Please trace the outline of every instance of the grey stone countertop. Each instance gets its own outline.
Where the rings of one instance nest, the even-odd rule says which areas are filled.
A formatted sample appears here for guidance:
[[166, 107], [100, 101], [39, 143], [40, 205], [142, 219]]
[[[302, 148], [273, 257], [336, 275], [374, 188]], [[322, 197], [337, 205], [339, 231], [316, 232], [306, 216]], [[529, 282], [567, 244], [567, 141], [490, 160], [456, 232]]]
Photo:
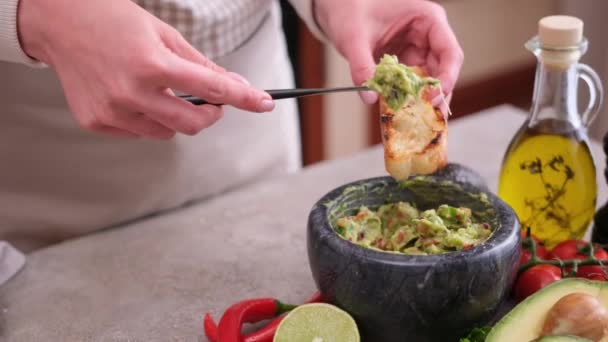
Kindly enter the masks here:
[[[202, 203], [120, 227], [56, 245], [29, 255], [25, 268], [0, 289], [0, 341], [205, 341], [202, 330], [202, 315], [209, 310], [217, 320], [225, 308], [236, 301], [252, 297], [277, 297], [289, 302], [301, 302], [315, 290], [309, 267], [306, 251], [305, 230], [309, 210], [320, 197], [335, 187], [354, 180], [385, 174], [381, 147], [377, 146], [350, 157], [313, 166], [298, 174], [256, 184]], [[449, 159], [465, 164], [480, 172], [495, 190], [501, 160], [508, 143], [525, 118], [526, 113], [513, 107], [504, 105], [451, 122], [449, 134]], [[606, 200], [606, 185], [603, 179], [604, 157], [600, 143], [594, 142], [592, 148], [598, 166], [599, 206]]]

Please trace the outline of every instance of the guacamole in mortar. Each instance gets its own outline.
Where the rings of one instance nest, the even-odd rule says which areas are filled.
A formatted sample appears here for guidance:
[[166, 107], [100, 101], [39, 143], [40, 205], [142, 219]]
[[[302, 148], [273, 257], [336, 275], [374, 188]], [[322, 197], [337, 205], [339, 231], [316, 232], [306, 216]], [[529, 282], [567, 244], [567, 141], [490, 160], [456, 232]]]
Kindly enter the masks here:
[[415, 73], [414, 69], [398, 62], [397, 56], [385, 54], [375, 69], [373, 77], [364, 83], [365, 86], [381, 94], [389, 107], [394, 110], [398, 110], [406, 101], [409, 96], [419, 97], [421, 88], [427, 85], [436, 86], [440, 84], [439, 80], [429, 77], [422, 77]]
[[415, 255], [421, 255], [440, 254], [470, 248], [487, 240], [492, 232], [490, 224], [483, 222], [476, 222], [470, 209], [465, 207], [455, 207], [443, 204], [437, 208], [421, 211], [407, 201], [381, 205], [377, 210], [371, 210], [365, 206], [361, 207], [356, 215], [337, 218], [336, 230], [345, 239], [362, 246], [373, 249]]

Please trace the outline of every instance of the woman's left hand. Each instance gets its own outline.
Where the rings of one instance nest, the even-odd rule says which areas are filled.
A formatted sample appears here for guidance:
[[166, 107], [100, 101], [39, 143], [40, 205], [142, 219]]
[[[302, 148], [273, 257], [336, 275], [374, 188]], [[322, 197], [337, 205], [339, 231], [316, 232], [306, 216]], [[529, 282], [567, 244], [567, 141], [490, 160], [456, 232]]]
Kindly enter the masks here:
[[[459, 75], [463, 60], [463, 52], [449, 24], [445, 11], [442, 6], [427, 0], [316, 0], [316, 17], [322, 29], [338, 50], [348, 61], [354, 84], [360, 85], [373, 76], [375, 64], [384, 53], [396, 55], [403, 64], [421, 66], [429, 75], [440, 79], [444, 94], [449, 98]], [[377, 101], [377, 94], [373, 92], [362, 92], [362, 98], [366, 103], [371, 104]]]

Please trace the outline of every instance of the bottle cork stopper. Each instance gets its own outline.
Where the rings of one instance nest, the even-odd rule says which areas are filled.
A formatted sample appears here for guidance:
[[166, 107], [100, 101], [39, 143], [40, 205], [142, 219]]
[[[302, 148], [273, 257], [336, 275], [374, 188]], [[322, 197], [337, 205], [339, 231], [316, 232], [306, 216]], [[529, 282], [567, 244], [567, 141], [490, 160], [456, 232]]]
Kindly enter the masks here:
[[538, 32], [539, 39], [542, 45], [548, 47], [561, 47], [576, 46], [582, 41], [583, 35], [583, 21], [573, 16], [560, 15], [546, 16], [540, 20], [538, 25], [539, 33]]

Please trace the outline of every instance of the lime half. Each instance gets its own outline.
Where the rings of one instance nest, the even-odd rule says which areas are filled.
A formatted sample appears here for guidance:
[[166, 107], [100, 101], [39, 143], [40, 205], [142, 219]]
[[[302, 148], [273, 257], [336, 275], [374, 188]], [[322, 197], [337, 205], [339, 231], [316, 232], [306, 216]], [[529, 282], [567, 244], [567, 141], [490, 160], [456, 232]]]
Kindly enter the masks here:
[[289, 312], [279, 325], [274, 336], [273, 342], [360, 342], [360, 335], [356, 324], [353, 318], [346, 312], [335, 306], [324, 303], [313, 303], [300, 306]]

